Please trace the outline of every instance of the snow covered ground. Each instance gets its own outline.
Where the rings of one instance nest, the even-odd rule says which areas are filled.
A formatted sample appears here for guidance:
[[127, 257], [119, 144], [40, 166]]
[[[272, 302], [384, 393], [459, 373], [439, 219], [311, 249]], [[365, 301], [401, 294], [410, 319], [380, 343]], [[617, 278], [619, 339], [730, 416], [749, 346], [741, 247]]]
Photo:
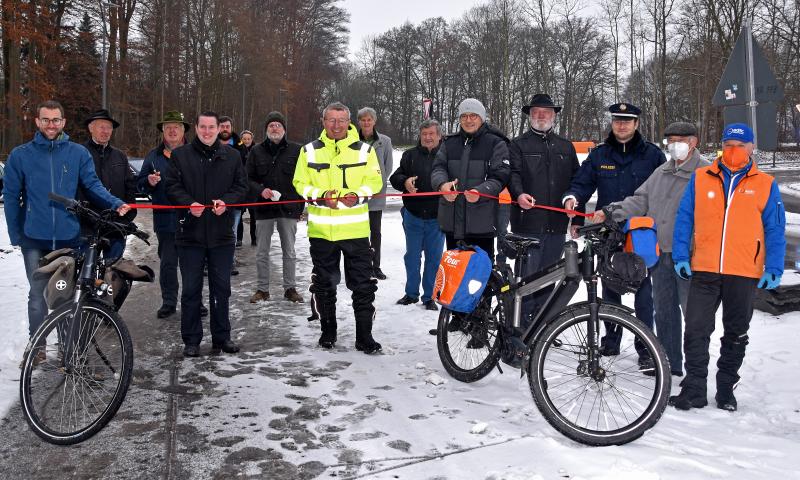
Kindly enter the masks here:
[[[776, 317], [755, 311], [750, 332], [751, 339], [737, 394], [741, 410], [733, 414], [712, 407], [681, 413], [669, 407], [658, 424], [640, 439], [623, 447], [589, 448], [566, 439], [550, 427], [534, 406], [525, 378], [520, 379], [518, 371], [507, 368], [471, 385], [450, 379], [439, 361], [434, 338], [426, 332], [435, 325], [437, 315], [416, 305], [402, 307], [394, 302], [404, 294], [403, 231], [396, 207], [384, 213], [382, 266], [390, 279], [379, 283], [375, 336], [384, 346], [384, 354], [368, 357], [354, 350], [349, 291], [341, 284], [339, 294], [340, 332], [337, 347], [333, 352], [314, 348], [319, 332], [291, 307], [281, 311], [279, 302], [264, 305], [264, 322], [284, 322], [291, 330], [291, 342], [300, 346], [262, 360], [254, 354], [248, 368], [262, 374], [237, 374], [236, 368], [244, 368], [242, 358], [224, 357], [216, 361], [216, 370], [195, 374], [218, 382], [258, 416], [240, 420], [241, 445], [268, 448], [262, 429], [273, 435], [288, 435], [283, 458], [294, 463], [315, 462], [326, 465], [354, 464], [347, 477], [456, 479], [533, 480], [556, 478], [591, 479], [625, 479], [799, 478], [800, 464], [800, 356], [796, 353], [800, 340], [800, 312]], [[27, 339], [26, 299], [27, 285], [19, 249], [9, 248], [4, 217], [0, 221], [0, 306], [4, 326], [0, 341], [0, 417], [18, 400], [18, 364]], [[247, 334], [236, 325], [253, 283], [232, 292], [233, 327], [239, 336]], [[308, 448], [292, 425], [301, 422], [326, 448]], [[308, 250], [304, 224], [298, 230], [297, 254], [303, 258]], [[719, 332], [712, 340], [712, 373], [719, 347]], [[307, 278], [309, 264], [304, 257], [298, 278]], [[212, 434], [217, 426], [213, 419], [209, 425], [194, 424]], [[211, 391], [202, 402], [214, 402]], [[400, 204], [400, 198], [389, 200], [390, 205]], [[313, 367], [320, 375], [304, 373]], [[713, 379], [708, 389], [713, 401]], [[192, 363], [184, 361], [184, 368], [190, 370]]]

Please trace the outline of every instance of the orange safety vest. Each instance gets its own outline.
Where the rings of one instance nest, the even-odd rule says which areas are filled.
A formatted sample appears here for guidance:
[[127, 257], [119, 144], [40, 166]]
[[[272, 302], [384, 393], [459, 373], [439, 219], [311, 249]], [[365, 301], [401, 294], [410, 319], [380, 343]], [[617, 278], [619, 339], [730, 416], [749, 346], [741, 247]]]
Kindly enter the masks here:
[[719, 165], [719, 158], [709, 166], [698, 169], [695, 173], [694, 230], [694, 249], [691, 259], [692, 270], [756, 278], [760, 278], [764, 270], [765, 255], [764, 230], [761, 216], [770, 195], [773, 177], [760, 171], [754, 163], [749, 170], [732, 191], [728, 193], [726, 204], [722, 172]]

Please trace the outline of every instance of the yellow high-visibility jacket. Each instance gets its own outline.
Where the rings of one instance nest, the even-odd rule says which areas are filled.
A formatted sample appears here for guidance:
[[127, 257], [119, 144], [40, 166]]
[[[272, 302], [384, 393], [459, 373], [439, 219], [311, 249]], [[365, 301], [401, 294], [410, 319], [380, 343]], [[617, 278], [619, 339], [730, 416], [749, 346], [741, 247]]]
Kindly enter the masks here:
[[[296, 190], [303, 198], [315, 202], [308, 204], [308, 238], [320, 238], [333, 241], [370, 237], [368, 206], [368, 197], [380, 191], [383, 181], [375, 150], [368, 144], [360, 141], [356, 127], [351, 124], [348, 129], [348, 134], [344, 139], [337, 141], [331, 140], [323, 129], [319, 139], [307, 144], [301, 149], [294, 175], [293, 184]], [[316, 203], [328, 190], [337, 190], [339, 198], [351, 192], [359, 196], [358, 203], [349, 209], [340, 201], [336, 209], [330, 208], [322, 202]]]

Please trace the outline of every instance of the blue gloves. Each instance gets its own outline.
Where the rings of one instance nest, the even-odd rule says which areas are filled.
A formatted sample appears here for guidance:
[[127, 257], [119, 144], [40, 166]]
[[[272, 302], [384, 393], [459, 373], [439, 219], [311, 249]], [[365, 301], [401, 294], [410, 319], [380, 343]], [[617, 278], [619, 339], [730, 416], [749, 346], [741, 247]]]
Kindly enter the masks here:
[[674, 268], [678, 276], [684, 280], [688, 280], [692, 275], [690, 264], [688, 261], [682, 261], [675, 263]]
[[758, 287], [763, 289], [770, 290], [777, 288], [780, 284], [781, 280], [781, 276], [766, 272], [762, 276], [758, 283]]

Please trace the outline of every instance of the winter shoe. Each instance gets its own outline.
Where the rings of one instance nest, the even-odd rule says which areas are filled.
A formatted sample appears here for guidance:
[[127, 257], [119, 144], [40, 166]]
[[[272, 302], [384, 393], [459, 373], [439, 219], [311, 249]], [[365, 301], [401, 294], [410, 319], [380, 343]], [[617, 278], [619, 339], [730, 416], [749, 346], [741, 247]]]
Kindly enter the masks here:
[[386, 280], [387, 276], [384, 274], [380, 268], [375, 268], [373, 272], [374, 277], [378, 279], [379, 280]]
[[211, 353], [214, 354], [219, 354], [221, 350], [223, 352], [232, 354], [241, 351], [237, 344], [230, 340], [227, 340], [221, 344], [212, 344]]
[[612, 345], [611, 342], [606, 342], [605, 337], [601, 341], [600, 354], [603, 356], [615, 356], [620, 354], [620, 349], [619, 345]]
[[404, 295], [401, 299], [399, 299], [396, 303], [400, 305], [408, 305], [416, 303], [419, 301], [419, 297], [412, 297], [408, 295]]
[[201, 304], [200, 311], [200, 316], [203, 317], [208, 316], [209, 312], [208, 308]]
[[464, 327], [464, 319], [460, 316], [455, 316], [458, 314], [453, 313], [447, 326], [447, 331], [451, 333], [459, 331]]
[[438, 311], [438, 308], [436, 304], [433, 300], [429, 300], [425, 302], [424, 301], [424, 305], [426, 309], [426, 310], [433, 311]]
[[655, 363], [652, 357], [648, 356], [640, 356], [638, 362], [639, 371], [643, 374], [647, 376], [655, 376]]
[[738, 410], [738, 406], [737, 401], [733, 393], [733, 389], [728, 387], [724, 388], [718, 388], [715, 398], [717, 404], [717, 408], [733, 412]]
[[256, 303], [269, 300], [270, 296], [269, 292], [266, 292], [261, 290], [257, 290], [254, 295], [249, 299], [250, 303]]
[[381, 350], [382, 348], [381, 344], [374, 340], [371, 334], [372, 322], [368, 321], [369, 322], [356, 322], [356, 338], [355, 347], [357, 351], [362, 351], [366, 354], [370, 354]]
[[186, 357], [199, 357], [200, 353], [199, 346], [197, 345], [185, 345], [184, 349], [183, 350], [183, 356]]
[[303, 303], [304, 301], [303, 297], [297, 292], [295, 288], [290, 288], [285, 290], [284, 297], [285, 299], [290, 301], [294, 303]]
[[438, 329], [434, 328], [429, 330], [429, 334], [435, 336], [438, 334]]
[[239, 275], [239, 273], [238, 269], [235, 268], [237, 267], [233, 267], [231, 270], [230, 274], [231, 276], [235, 276]]
[[320, 323], [322, 332], [318, 342], [320, 346], [326, 349], [332, 349], [337, 341], [337, 325], [335, 320], [330, 320], [326, 321], [321, 319]]
[[686, 387], [683, 387], [679, 395], [669, 397], [669, 404], [680, 410], [689, 410], [692, 408], [704, 408], [708, 403], [705, 394], [701, 393], [694, 389]]
[[174, 306], [162, 305], [157, 311], [157, 318], [162, 319], [166, 318], [172, 315], [176, 312], [176, 307]]

